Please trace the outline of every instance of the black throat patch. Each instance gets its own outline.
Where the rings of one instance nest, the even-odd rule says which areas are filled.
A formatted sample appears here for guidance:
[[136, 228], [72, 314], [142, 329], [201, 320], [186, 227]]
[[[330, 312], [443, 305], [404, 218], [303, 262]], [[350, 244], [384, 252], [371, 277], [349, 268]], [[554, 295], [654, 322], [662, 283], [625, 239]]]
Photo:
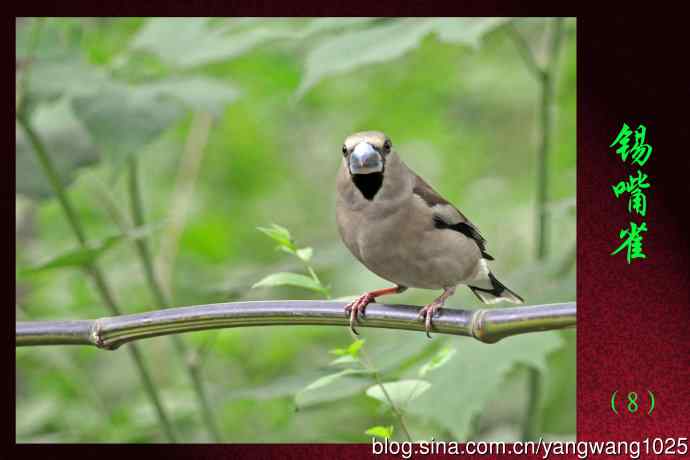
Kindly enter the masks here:
[[353, 182], [367, 200], [371, 201], [382, 187], [383, 177], [383, 172], [378, 173], [362, 174], [353, 174], [351, 177]]

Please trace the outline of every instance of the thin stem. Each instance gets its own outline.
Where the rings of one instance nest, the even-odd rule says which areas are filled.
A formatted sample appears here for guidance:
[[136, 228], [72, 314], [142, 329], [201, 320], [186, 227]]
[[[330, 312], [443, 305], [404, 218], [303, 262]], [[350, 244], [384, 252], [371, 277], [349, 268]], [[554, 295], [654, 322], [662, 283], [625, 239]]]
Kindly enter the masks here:
[[159, 279], [162, 289], [170, 298], [174, 298], [172, 284], [172, 280], [179, 243], [179, 239], [185, 226], [187, 213], [191, 205], [191, 201], [213, 120], [211, 114], [204, 112], [194, 113], [186, 143], [182, 160], [179, 167], [170, 207], [169, 224], [160, 244], [159, 254], [156, 263], [158, 267]]
[[526, 410], [526, 415], [523, 424], [521, 437], [523, 441], [527, 441], [535, 439], [538, 434], [538, 428], [539, 424], [538, 417], [540, 402], [541, 380], [541, 375], [539, 370], [533, 367], [528, 367], [528, 398]]
[[[511, 23], [508, 29], [522, 56], [527, 68], [537, 79], [540, 84], [540, 120], [541, 142], [538, 155], [537, 195], [537, 217], [536, 254], [537, 260], [544, 260], [548, 254], [549, 228], [548, 212], [549, 186], [549, 154], [551, 147], [553, 131], [553, 114], [551, 108], [555, 93], [556, 73], [559, 53], [561, 48], [563, 18], [556, 18], [552, 24], [552, 32], [548, 60], [544, 69], [539, 68], [529, 45]], [[537, 433], [539, 401], [541, 384], [539, 371], [534, 368], [528, 368], [528, 395], [527, 414], [523, 425], [522, 436], [523, 440], [535, 439]]]
[[16, 109], [17, 113], [26, 111], [26, 95], [28, 91], [31, 68], [35, 52], [39, 42], [41, 31], [45, 22], [45, 18], [36, 18], [32, 21], [30, 38], [27, 55], [25, 58], [26, 62], [20, 79], [17, 86]]
[[[402, 413], [398, 408], [390, 396], [384, 385], [380, 375], [377, 369], [369, 357], [364, 348], [359, 349], [360, 361], [367, 370], [371, 372], [376, 382], [382, 391], [383, 394], [391, 408], [401, 427], [408, 441], [412, 442], [413, 440]], [[350, 328], [349, 332], [353, 340], [358, 340], [358, 338]]]
[[47, 177], [52, 188], [58, 200], [79, 243], [84, 247], [87, 243], [86, 238], [80, 222], [69, 200], [59, 175], [48, 154], [42, 142], [28, 120], [27, 114], [23, 113], [18, 113], [17, 119], [24, 130], [30, 142], [42, 168]]
[[512, 22], [507, 25], [507, 30], [518, 50], [528, 70], [536, 79], [541, 80], [545, 77], [545, 72], [538, 63], [527, 40], [518, 31]]
[[[87, 247], [88, 243], [81, 223], [67, 195], [66, 190], [52, 161], [42, 141], [31, 125], [27, 114], [19, 112], [17, 118], [19, 123], [25, 132], [60, 204], [74, 234], [82, 247]], [[134, 362], [147, 394], [157, 413], [159, 421], [168, 440], [175, 443], [176, 437], [157, 390], [153, 383], [147, 368], [139, 351], [135, 345], [131, 345], [128, 350]], [[96, 263], [90, 263], [84, 267], [92, 278], [100, 295], [109, 311], [114, 315], [120, 315], [121, 313], [104, 275]]]
[[[205, 425], [213, 441], [220, 442], [221, 438], [220, 432], [213, 415], [204, 383], [201, 374], [198, 359], [194, 358], [181, 337], [173, 335], [172, 340], [177, 354], [181, 357], [191, 379]], [[148, 285], [153, 294], [159, 308], [171, 307], [171, 302], [163, 290], [156, 276], [150, 249], [146, 238], [138, 238], [134, 240], [145, 274]], [[143, 226], [145, 222], [141, 189], [139, 184], [138, 161], [133, 155], [129, 161], [129, 193], [131, 204], [132, 218], [135, 226]]]
[[556, 74], [559, 52], [561, 48], [563, 18], [558, 18], [553, 21], [550, 52], [541, 86], [541, 105], [540, 109], [541, 129], [541, 145], [539, 154], [538, 192], [537, 203], [539, 219], [538, 224], [538, 235], [537, 258], [541, 260], [547, 257], [548, 253], [549, 229], [548, 215], [549, 185], [549, 155], [551, 148], [553, 133], [553, 114], [552, 105], [555, 94]]
[[562, 277], [566, 275], [575, 265], [577, 256], [577, 245], [578, 244], [574, 243], [571, 248], [566, 254], [563, 258], [558, 269], [556, 270], [555, 275], [557, 277]]
[[[163, 307], [170, 306], [170, 302], [161, 288], [156, 276], [153, 265], [150, 249], [148, 243], [147, 238], [143, 237], [134, 240], [145, 274], [149, 287], [159, 307]], [[129, 193], [133, 223], [135, 227], [141, 226], [145, 225], [145, 221], [142, 200], [142, 195], [139, 182], [138, 161], [133, 155], [129, 161], [129, 172], [128, 176]]]
[[[359, 355], [361, 357], [360, 362], [373, 376], [376, 382], [381, 389], [392, 410], [408, 440], [413, 441], [402, 413], [397, 407], [384, 386], [379, 372], [371, 359], [366, 352], [364, 348], [360, 348]], [[330, 298], [330, 291], [324, 287], [311, 265], [305, 261], [306, 268], [315, 282], [323, 288], [323, 292], [326, 298]], [[352, 329], [349, 329], [350, 336], [355, 341], [359, 340]]]
[[[383, 384], [381, 376], [373, 362], [366, 352], [364, 348], [360, 348], [359, 352], [360, 358], [361, 356], [360, 363], [369, 371], [370, 371], [383, 393], [408, 440], [412, 442], [412, 438], [402, 413], [398, 408], [390, 396]], [[323, 291], [326, 298], [330, 298], [330, 292], [323, 285], [310, 264], [305, 262], [306, 267], [312, 278], [315, 282], [323, 288]], [[350, 327], [349, 332], [351, 337], [355, 342], [359, 339]]]

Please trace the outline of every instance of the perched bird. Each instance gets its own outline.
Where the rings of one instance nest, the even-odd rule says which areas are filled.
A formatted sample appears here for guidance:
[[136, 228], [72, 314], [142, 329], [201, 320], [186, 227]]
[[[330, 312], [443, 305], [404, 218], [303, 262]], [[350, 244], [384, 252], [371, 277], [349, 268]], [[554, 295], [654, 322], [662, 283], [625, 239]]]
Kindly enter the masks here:
[[443, 293], [420, 311], [419, 317], [424, 320], [427, 337], [431, 329], [433, 317], [460, 284], [467, 285], [483, 303], [493, 303], [503, 300], [522, 304], [523, 299], [496, 279], [486, 263], [494, 258], [486, 252], [486, 242], [477, 229], [466, 217], [405, 164], [393, 149], [391, 141], [384, 133], [376, 131], [357, 132], [347, 137], [342, 148], [343, 161], [337, 177], [336, 215], [339, 231], [345, 245], [360, 262], [377, 275], [395, 284], [395, 286], [364, 293], [345, 307], [352, 331], [359, 315], [363, 315], [367, 305], [380, 296], [403, 292], [409, 287], [429, 289], [443, 289]]

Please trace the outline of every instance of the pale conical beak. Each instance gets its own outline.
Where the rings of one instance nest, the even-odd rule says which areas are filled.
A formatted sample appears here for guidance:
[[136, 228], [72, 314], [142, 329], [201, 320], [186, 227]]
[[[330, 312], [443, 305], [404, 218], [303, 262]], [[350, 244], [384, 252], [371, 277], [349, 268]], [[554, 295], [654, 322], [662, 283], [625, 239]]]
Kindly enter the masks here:
[[367, 142], [361, 142], [356, 145], [349, 158], [349, 167], [351, 174], [369, 174], [371, 173], [382, 172], [384, 164], [381, 154], [377, 151]]

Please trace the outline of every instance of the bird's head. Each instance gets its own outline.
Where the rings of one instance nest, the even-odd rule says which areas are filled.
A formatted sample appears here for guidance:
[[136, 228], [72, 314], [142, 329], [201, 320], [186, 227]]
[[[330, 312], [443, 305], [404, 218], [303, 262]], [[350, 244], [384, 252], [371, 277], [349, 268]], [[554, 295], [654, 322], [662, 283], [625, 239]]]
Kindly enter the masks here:
[[392, 144], [390, 140], [384, 133], [377, 131], [365, 131], [352, 134], [346, 138], [342, 148], [342, 153], [348, 170], [352, 176], [358, 175], [377, 174], [382, 174], [385, 169], [386, 158], [392, 150]]
[[346, 169], [352, 182], [367, 200], [373, 200], [382, 187], [384, 180], [384, 174], [387, 170], [386, 166], [395, 166], [395, 155], [392, 151], [392, 144], [390, 140], [384, 133], [377, 131], [363, 131], [351, 135], [346, 138], [342, 147], [343, 161], [343, 168]]

